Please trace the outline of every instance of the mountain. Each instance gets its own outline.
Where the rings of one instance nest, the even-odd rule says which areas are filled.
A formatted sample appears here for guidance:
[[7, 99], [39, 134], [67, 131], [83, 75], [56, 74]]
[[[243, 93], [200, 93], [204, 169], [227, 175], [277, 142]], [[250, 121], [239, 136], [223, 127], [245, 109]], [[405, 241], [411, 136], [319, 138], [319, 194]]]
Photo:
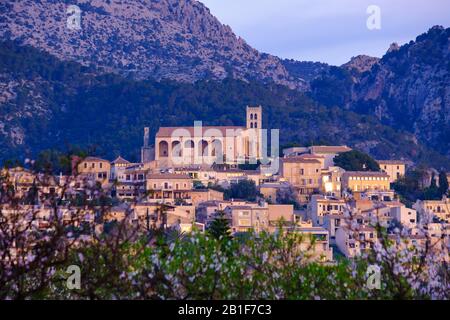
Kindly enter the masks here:
[[245, 106], [256, 102], [263, 105], [263, 122], [267, 128], [280, 129], [281, 144], [297, 143], [306, 144], [336, 143], [345, 144], [367, 151], [376, 157], [409, 159], [418, 163], [425, 163], [444, 168], [448, 163], [447, 159], [423, 145], [414, 141], [413, 135], [384, 126], [374, 116], [362, 115], [337, 107], [327, 107], [320, 105], [301, 92], [276, 84], [264, 84], [254, 81], [247, 82], [229, 78], [221, 81], [203, 80], [193, 84], [170, 81], [140, 80], [127, 79], [115, 74], [98, 73], [94, 67], [86, 67], [78, 63], [63, 61], [45, 52], [9, 41], [0, 43], [0, 87], [5, 88], [0, 109], [0, 159], [34, 157], [44, 149], [66, 149], [68, 145], [77, 145], [83, 148], [96, 145], [96, 155], [111, 158], [119, 155], [138, 161], [139, 149], [142, 143], [143, 127], [149, 126], [152, 137], [160, 126], [192, 125], [194, 120], [204, 120], [204, 125], [242, 125], [245, 120]]
[[[14, 40], [23, 45], [29, 45], [47, 52], [63, 60], [75, 61], [85, 65], [94, 65], [101, 68], [106, 72], [114, 72], [141, 79], [151, 78], [156, 80], [167, 79], [186, 82], [192, 82], [204, 79], [212, 79], [219, 80], [230, 77], [247, 81], [256, 80], [264, 82], [273, 82], [295, 88], [303, 86], [291, 77], [279, 58], [264, 53], [260, 53], [234, 34], [230, 27], [220, 23], [201, 2], [193, 0], [114, 0], [103, 1], [95, 0], [60, 1], [49, 0], [21, 0], [0, 3], [0, 40]], [[77, 5], [81, 11], [81, 30], [74, 30], [67, 28], [67, 20], [74, 15], [67, 12], [69, 5]]]
[[340, 106], [346, 109], [362, 114], [374, 115], [385, 124], [412, 133], [417, 140], [450, 157], [450, 29], [436, 26], [407, 44], [400, 47], [396, 44], [391, 45], [387, 53], [380, 59], [365, 57], [358, 57], [342, 67], [332, 67], [311, 81], [311, 90], [313, 98], [322, 103], [329, 106]]

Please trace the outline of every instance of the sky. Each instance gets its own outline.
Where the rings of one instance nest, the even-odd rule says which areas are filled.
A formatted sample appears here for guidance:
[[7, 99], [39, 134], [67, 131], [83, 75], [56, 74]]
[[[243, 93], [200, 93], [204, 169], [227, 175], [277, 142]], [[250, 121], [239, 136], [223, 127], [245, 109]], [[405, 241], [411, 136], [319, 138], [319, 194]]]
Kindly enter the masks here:
[[[253, 47], [261, 51], [281, 57], [304, 61], [318, 61], [336, 65], [340, 65], [349, 61], [351, 57], [361, 54], [380, 57], [386, 52], [392, 42], [396, 42], [400, 45], [409, 42], [435, 25], [450, 27], [450, 0], [261, 0], [201, 0], [222, 23], [230, 26], [236, 34], [244, 39]], [[374, 12], [373, 4], [377, 7]]]

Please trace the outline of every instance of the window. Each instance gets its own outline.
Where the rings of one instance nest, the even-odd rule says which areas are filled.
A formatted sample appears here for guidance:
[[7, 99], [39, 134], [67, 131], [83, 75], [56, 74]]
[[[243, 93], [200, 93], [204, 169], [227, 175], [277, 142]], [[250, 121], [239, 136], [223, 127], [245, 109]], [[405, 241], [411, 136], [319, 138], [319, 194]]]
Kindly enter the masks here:
[[93, 168], [95, 168], [95, 163], [92, 163], [91, 166]]
[[258, 118], [257, 114], [254, 114], [254, 119], [257, 120]]
[[251, 113], [250, 118], [252, 121], [254, 117], [253, 118], [253, 114], [252, 115]]
[[304, 169], [300, 169], [300, 175], [304, 175]]
[[85, 170], [86, 169], [88, 164], [85, 162], [84, 165]]
[[250, 127], [253, 128], [253, 123], [252, 124], [251, 122]]
[[256, 121], [254, 124], [254, 128], [257, 128], [258, 127]]
[[102, 168], [103, 168], [103, 163], [99, 163], [99, 167]]

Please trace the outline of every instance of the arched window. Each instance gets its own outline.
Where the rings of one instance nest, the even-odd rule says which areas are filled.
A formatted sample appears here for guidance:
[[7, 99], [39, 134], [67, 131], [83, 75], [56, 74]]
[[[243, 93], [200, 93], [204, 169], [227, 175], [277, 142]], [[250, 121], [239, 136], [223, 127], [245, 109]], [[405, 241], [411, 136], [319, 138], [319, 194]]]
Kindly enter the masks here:
[[258, 119], [258, 115], [256, 114], [254, 114], [254, 120], [257, 120]]
[[256, 121], [254, 124], [254, 128], [257, 128], [258, 127]]
[[212, 143], [212, 156], [215, 157], [217, 158], [215, 159], [219, 159], [223, 157], [223, 146], [221, 141], [216, 139]]
[[250, 120], [253, 120], [254, 119], [253, 114], [250, 114]]
[[251, 128], [255, 127], [253, 125], [253, 121], [250, 125]]
[[204, 140], [202, 140], [199, 142], [199, 146], [198, 151], [200, 157], [207, 156], [208, 156], [208, 142]]
[[180, 141], [173, 141], [172, 144], [172, 153], [173, 157], [181, 157], [182, 155], [182, 149]]
[[159, 156], [162, 157], [167, 157], [168, 155], [168, 142], [166, 141], [161, 141], [159, 144]]

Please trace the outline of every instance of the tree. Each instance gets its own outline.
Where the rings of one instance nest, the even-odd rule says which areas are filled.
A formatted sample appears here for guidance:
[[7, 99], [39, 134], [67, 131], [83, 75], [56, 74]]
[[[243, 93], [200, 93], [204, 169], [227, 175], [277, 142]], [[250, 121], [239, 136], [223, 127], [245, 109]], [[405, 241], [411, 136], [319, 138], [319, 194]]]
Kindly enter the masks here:
[[230, 225], [229, 221], [223, 211], [218, 211], [215, 218], [212, 222], [208, 229], [208, 233], [218, 240], [223, 239], [231, 239]]
[[348, 152], [342, 153], [335, 157], [334, 160], [335, 165], [340, 167], [347, 171], [380, 171], [379, 164], [371, 157], [367, 154], [357, 150], [353, 150]]
[[242, 180], [237, 183], [238, 184], [232, 184], [230, 188], [231, 189], [226, 190], [225, 197], [228, 199], [241, 199], [251, 201], [255, 201], [257, 197], [259, 194], [257, 190], [255, 182], [252, 180]]
[[445, 171], [441, 171], [439, 175], [439, 193], [441, 197], [447, 193], [449, 189], [449, 183], [447, 177], [447, 175]]

